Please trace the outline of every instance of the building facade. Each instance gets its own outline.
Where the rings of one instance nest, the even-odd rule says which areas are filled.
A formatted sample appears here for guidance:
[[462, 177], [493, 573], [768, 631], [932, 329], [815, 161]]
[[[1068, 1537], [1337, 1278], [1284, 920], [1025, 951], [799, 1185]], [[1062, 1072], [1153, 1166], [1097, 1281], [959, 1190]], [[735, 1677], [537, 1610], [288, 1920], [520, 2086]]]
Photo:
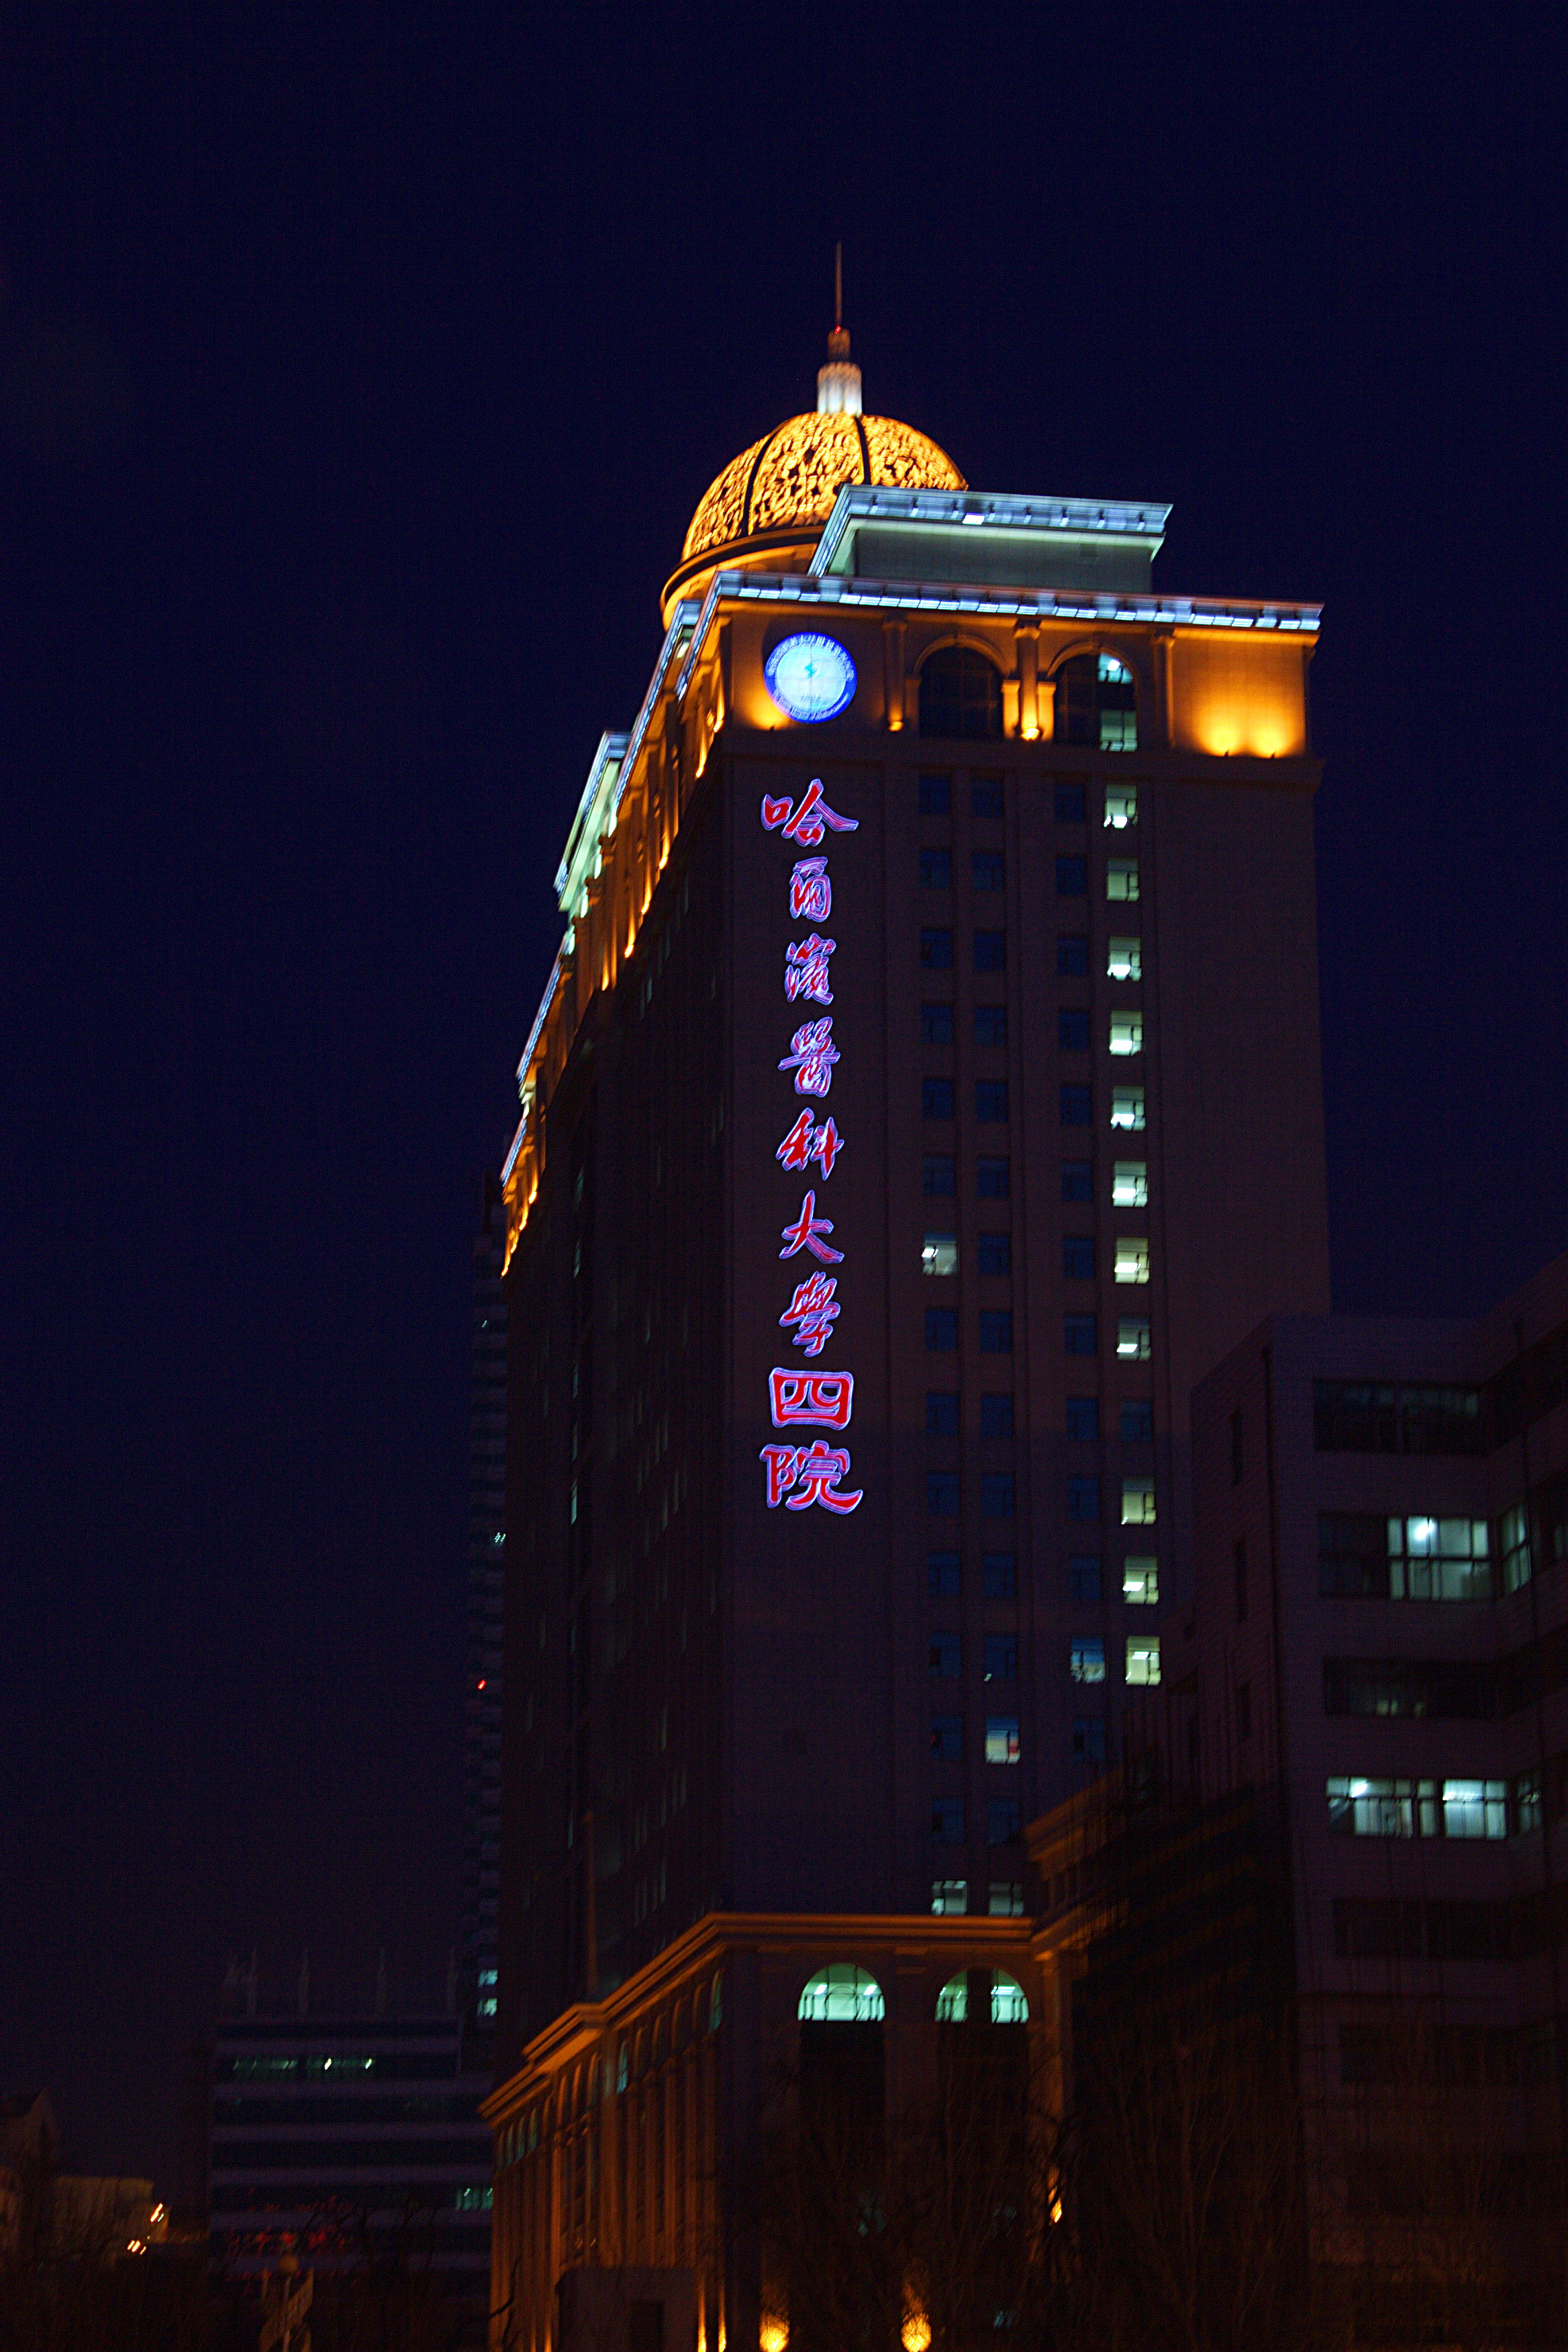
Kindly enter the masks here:
[[462, 1943], [463, 1989], [476, 2064], [493, 2036], [497, 2011], [500, 1747], [506, 1521], [507, 1305], [501, 1276], [506, 1238], [505, 1208], [495, 1179], [485, 1181], [480, 1223], [473, 1245], [465, 1780]]
[[[989, 1968], [1007, 2027], [1052, 1999], [1029, 1954], [1022, 1827], [1102, 1768], [1128, 1699], [1159, 1681], [1171, 1606], [1190, 1605], [1190, 1391], [1267, 1310], [1327, 1307], [1307, 671], [1316, 608], [1172, 597], [1151, 584], [1165, 509], [971, 492], [942, 451], [906, 426], [862, 414], [846, 341], [824, 373], [818, 414], [792, 420], [733, 461], [701, 500], [664, 601], [665, 643], [635, 727], [602, 740], [557, 877], [566, 933], [520, 1069], [524, 1115], [506, 1165], [510, 1402], [498, 2131], [497, 2303], [518, 2341], [549, 2341], [556, 2276], [574, 2261], [695, 2268], [704, 2340], [756, 2327], [761, 2286], [693, 2225], [672, 2189], [612, 2210], [608, 2159], [566, 2172], [575, 2118], [617, 2096], [622, 2056], [719, 2012], [707, 2168], [719, 2199], [744, 2137], [758, 2048], [793, 2052], [819, 2022], [934, 2035], [942, 1988]], [[672, 1956], [701, 1948], [667, 2020]], [[858, 1978], [850, 2018], [816, 2014]]]

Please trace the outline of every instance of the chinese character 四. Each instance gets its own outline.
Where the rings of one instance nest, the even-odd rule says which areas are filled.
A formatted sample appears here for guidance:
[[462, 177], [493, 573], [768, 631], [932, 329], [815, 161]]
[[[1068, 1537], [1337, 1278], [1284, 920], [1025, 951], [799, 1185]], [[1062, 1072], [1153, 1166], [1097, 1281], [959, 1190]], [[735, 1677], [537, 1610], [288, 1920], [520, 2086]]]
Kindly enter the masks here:
[[842, 1430], [847, 1426], [853, 1413], [854, 1374], [834, 1371], [807, 1372], [775, 1367], [770, 1374], [770, 1397], [773, 1423], [776, 1429], [802, 1424]]

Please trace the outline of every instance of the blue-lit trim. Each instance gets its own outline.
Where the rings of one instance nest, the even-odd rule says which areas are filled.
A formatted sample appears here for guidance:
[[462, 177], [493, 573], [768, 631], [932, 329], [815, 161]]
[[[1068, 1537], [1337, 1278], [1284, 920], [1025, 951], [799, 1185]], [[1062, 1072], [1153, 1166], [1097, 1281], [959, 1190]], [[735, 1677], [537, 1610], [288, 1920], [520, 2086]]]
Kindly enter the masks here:
[[1026, 495], [899, 488], [886, 486], [847, 485], [839, 491], [808, 571], [813, 576], [826, 573], [852, 521], [878, 519], [911, 522], [983, 526], [1077, 537], [1121, 538], [1141, 543], [1152, 556], [1162, 543], [1172, 507], [1157, 502], [1096, 501]]

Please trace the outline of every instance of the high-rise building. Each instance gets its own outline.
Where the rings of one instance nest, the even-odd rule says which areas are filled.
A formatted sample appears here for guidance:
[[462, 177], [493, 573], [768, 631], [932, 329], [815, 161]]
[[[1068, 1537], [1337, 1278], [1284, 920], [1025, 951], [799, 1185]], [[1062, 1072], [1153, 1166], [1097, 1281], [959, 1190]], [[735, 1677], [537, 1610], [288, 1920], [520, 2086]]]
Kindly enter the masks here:
[[506, 1234], [505, 1212], [498, 1182], [487, 1177], [473, 1254], [468, 1583], [468, 1617], [462, 1944], [463, 1991], [469, 2032], [479, 2049], [487, 2049], [496, 2026], [498, 1974], [497, 1932], [503, 1622], [506, 1528], [507, 1304], [501, 1278]]
[[1173, 595], [1151, 583], [1168, 509], [1149, 504], [973, 492], [934, 442], [862, 409], [847, 337], [837, 333], [814, 413], [790, 419], [729, 464], [700, 501], [662, 604], [666, 636], [636, 724], [601, 740], [557, 876], [565, 934], [520, 1067], [524, 1115], [504, 1171], [510, 1334], [506, 1679], [495, 2294], [523, 2342], [551, 2337], [556, 2276], [573, 2263], [695, 2269], [701, 2340], [755, 2341], [760, 2284], [725, 2237], [724, 2196], [770, 2066], [804, 2064], [819, 2034], [864, 2030], [889, 2101], [985, 1977], [997, 2024], [1021, 2027], [1052, 1995], [1031, 1955], [1021, 1828], [1104, 1766], [1128, 1696], [1158, 1682], [1168, 1605], [1189, 1597], [1191, 1389], [1271, 1308], [1321, 1313], [1328, 1302], [1306, 673], [1317, 608]]

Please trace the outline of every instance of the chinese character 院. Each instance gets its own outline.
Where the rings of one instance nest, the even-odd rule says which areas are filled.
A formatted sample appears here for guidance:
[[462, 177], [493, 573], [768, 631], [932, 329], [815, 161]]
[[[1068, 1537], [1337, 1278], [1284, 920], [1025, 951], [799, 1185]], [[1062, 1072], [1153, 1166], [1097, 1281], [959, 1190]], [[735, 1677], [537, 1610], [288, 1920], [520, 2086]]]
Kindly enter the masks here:
[[788, 1309], [778, 1318], [782, 1328], [795, 1325], [795, 1342], [808, 1358], [819, 1356], [831, 1334], [831, 1326], [842, 1311], [836, 1300], [837, 1278], [815, 1272], [804, 1282], [796, 1286]]
[[837, 943], [831, 939], [824, 939], [814, 931], [804, 940], [791, 943], [786, 947], [784, 979], [785, 1000], [793, 1003], [804, 995], [826, 1005], [833, 1002], [828, 966]]
[[842, 1516], [855, 1510], [861, 1500], [863, 1490], [838, 1492], [839, 1481], [849, 1473], [850, 1457], [847, 1449], [830, 1448], [820, 1438], [808, 1449], [780, 1445], [765, 1445], [759, 1453], [767, 1473], [767, 1506], [772, 1510], [787, 1497], [786, 1507], [796, 1512], [816, 1505]]
[[763, 796], [762, 803], [762, 821], [764, 830], [782, 830], [783, 837], [795, 842], [804, 848], [816, 848], [823, 840], [826, 828], [841, 832], [857, 830], [859, 821], [837, 814], [824, 800], [820, 778], [812, 780], [796, 810], [789, 798]]
[[833, 1221], [815, 1215], [815, 1190], [808, 1190], [804, 1196], [799, 1218], [795, 1225], [782, 1229], [781, 1237], [785, 1244], [779, 1254], [780, 1259], [788, 1259], [805, 1248], [825, 1264], [842, 1262], [843, 1253], [832, 1247], [821, 1237], [834, 1231]]
[[843, 1431], [849, 1423], [853, 1406], [854, 1375], [848, 1372], [821, 1371], [813, 1373], [775, 1367], [770, 1373], [770, 1399], [773, 1424], [776, 1429], [806, 1424]]
[[832, 889], [826, 856], [797, 860], [792, 870], [790, 885], [790, 917], [792, 920], [804, 919], [815, 922], [826, 921], [832, 913]]
[[791, 1053], [777, 1064], [781, 1071], [794, 1070], [796, 1094], [825, 1097], [830, 1090], [833, 1067], [841, 1058], [832, 1041], [832, 1020], [830, 1016], [804, 1024], [791, 1038]]
[[809, 1109], [803, 1110], [776, 1150], [775, 1158], [788, 1170], [803, 1170], [814, 1161], [819, 1166], [825, 1178], [830, 1175], [837, 1158], [844, 1143], [831, 1115], [819, 1126]]

